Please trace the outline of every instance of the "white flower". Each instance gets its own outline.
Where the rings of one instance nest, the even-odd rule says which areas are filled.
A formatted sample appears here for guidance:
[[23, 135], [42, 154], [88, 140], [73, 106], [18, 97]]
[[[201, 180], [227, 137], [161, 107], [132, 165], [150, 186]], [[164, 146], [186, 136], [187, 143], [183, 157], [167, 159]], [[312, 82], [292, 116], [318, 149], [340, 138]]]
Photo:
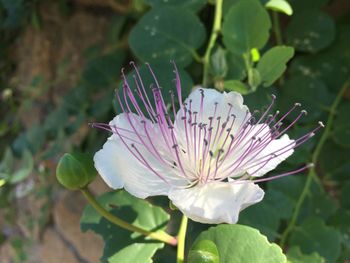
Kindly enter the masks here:
[[[236, 223], [241, 210], [263, 199], [264, 192], [252, 179], [259, 177], [274, 169], [280, 163], [293, 153], [293, 149], [312, 136], [311, 132], [296, 140], [291, 140], [285, 132], [306, 112], [301, 112], [293, 123], [282, 129], [281, 121], [299, 105], [297, 104], [285, 115], [277, 119], [278, 111], [273, 115], [268, 115], [275, 98], [266, 111], [257, 118], [250, 113], [240, 94], [236, 92], [222, 93], [212, 89], [196, 88], [182, 104], [180, 81], [177, 71], [175, 71], [177, 94], [180, 109], [176, 112], [173, 93], [171, 106], [165, 104], [160, 87], [153, 88], [153, 97], [148, 97], [140, 77], [138, 77], [135, 93], [124, 80], [123, 96], [118, 97], [124, 112], [116, 116], [109, 124], [95, 124], [93, 125], [113, 132], [101, 150], [94, 155], [95, 167], [108, 185], [115, 189], [123, 188], [134, 196], [141, 198], [158, 195], [167, 195], [174, 205], [192, 220], [204, 223]], [[290, 172], [276, 177], [284, 176], [294, 172]], [[262, 181], [267, 179], [257, 179]], [[171, 118], [172, 113], [175, 117]]]

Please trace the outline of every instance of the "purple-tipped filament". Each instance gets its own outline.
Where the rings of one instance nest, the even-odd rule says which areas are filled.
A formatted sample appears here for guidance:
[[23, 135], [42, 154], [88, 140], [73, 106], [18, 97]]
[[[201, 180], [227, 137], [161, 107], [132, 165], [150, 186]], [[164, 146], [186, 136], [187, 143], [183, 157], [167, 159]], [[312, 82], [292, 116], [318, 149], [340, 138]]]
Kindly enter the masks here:
[[[262, 179], [254, 179], [273, 169], [280, 162], [290, 155], [294, 149], [309, 140], [324, 125], [320, 121], [317, 127], [293, 141], [284, 135], [302, 118], [308, 113], [304, 110], [300, 110], [301, 105], [297, 102], [284, 114], [272, 110], [275, 103], [276, 97], [272, 94], [272, 101], [265, 111], [261, 113], [256, 111], [251, 114], [246, 108], [239, 107], [232, 101], [219, 100], [219, 93], [207, 89], [199, 88], [186, 101], [182, 100], [180, 76], [174, 63], [175, 83], [176, 91], [169, 93], [170, 100], [168, 104], [163, 96], [162, 90], [152, 69], [147, 65], [154, 80], [154, 86], [146, 87], [135, 64], [131, 62], [136, 74], [133, 78], [133, 89], [128, 83], [122, 70], [123, 87], [121, 92], [117, 92], [117, 97], [126, 123], [120, 126], [113, 124], [93, 123], [92, 126], [111, 132], [122, 142], [135, 159], [161, 179], [168, 182], [162, 171], [168, 171], [171, 167], [171, 173], [187, 180], [187, 185], [182, 187], [189, 187], [214, 181], [221, 181], [233, 179], [233, 183], [242, 183], [253, 178], [255, 182], [262, 182], [302, 172], [310, 167], [310, 164], [292, 171]], [[292, 115], [297, 116], [287, 124], [283, 122]]]

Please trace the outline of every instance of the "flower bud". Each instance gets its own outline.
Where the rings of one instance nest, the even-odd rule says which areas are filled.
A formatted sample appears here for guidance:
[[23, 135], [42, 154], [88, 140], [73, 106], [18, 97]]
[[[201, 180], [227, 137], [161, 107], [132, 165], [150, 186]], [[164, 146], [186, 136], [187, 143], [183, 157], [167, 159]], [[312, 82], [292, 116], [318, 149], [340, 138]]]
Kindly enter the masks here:
[[188, 262], [191, 263], [218, 263], [220, 262], [219, 257], [219, 253], [215, 244], [215, 243], [209, 240], [201, 240], [193, 246], [191, 250], [189, 251]]
[[88, 185], [95, 177], [97, 173], [93, 165], [92, 159], [89, 155], [85, 154], [77, 153], [71, 154], [66, 152], [61, 158], [57, 166], [56, 171], [57, 180], [65, 187], [71, 190], [76, 190], [84, 187]]

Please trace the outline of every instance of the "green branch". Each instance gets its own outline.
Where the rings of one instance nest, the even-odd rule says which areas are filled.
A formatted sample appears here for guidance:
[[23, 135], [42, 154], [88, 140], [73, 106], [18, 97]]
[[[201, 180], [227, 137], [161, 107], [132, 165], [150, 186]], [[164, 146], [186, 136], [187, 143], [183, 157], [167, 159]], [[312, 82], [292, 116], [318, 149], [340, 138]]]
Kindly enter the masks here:
[[223, 0], [216, 0], [214, 21], [212, 30], [206, 51], [203, 58], [203, 77], [202, 84], [204, 87], [208, 85], [208, 80], [210, 64], [210, 57], [212, 49], [214, 46], [217, 39], [218, 35], [221, 30], [222, 16], [222, 10]]
[[184, 215], [183, 215], [179, 231], [178, 235], [178, 239], [177, 258], [177, 263], [183, 263], [184, 261], [185, 242], [186, 233], [188, 221], [188, 218]]
[[282, 35], [280, 25], [279, 16], [278, 12], [274, 11], [272, 11], [273, 27], [274, 32], [276, 41], [277, 46], [278, 45], [282, 45], [283, 43]]
[[165, 232], [164, 231], [160, 231], [152, 232], [133, 225], [128, 223], [125, 221], [115, 216], [108, 211], [99, 204], [91, 193], [87, 188], [82, 188], [84, 189], [80, 189], [83, 194], [93, 208], [100, 214], [105, 218], [114, 224], [119, 226], [132, 232], [136, 232], [149, 237], [153, 239], [161, 241], [170, 245], [176, 246], [177, 245], [177, 241], [175, 237], [171, 236]]
[[[288, 225], [282, 235], [280, 243], [280, 247], [284, 247], [291, 232], [294, 228], [296, 224], [297, 219], [298, 219], [301, 208], [309, 192], [313, 178], [315, 181], [317, 177], [316, 174], [315, 167], [311, 167], [307, 176], [307, 179], [301, 194], [298, 200], [291, 219]], [[347, 80], [337, 95], [330, 109], [330, 113], [329, 113], [325, 129], [318, 143], [312, 156], [312, 163], [316, 164], [320, 155], [322, 149], [330, 133], [332, 126], [336, 110], [345, 92], [350, 84], [350, 80]]]

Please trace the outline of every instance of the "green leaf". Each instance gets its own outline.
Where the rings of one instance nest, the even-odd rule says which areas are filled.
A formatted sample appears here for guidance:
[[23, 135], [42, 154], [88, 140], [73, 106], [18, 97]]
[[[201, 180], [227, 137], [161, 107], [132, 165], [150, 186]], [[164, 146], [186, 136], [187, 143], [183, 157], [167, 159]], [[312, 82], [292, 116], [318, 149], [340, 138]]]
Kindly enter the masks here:
[[42, 126], [38, 124], [34, 124], [27, 130], [23, 133], [19, 135], [13, 143], [13, 147], [14, 153], [19, 155], [24, 151], [29, 149], [32, 153], [35, 153], [40, 150], [43, 145], [44, 145], [46, 138], [45, 130]]
[[318, 9], [323, 6], [327, 4], [330, 0], [313, 0], [309, 1], [301, 0], [289, 0], [290, 4], [292, 5], [293, 9], [296, 13], [299, 12], [301, 12], [305, 10], [310, 11], [310, 9]]
[[12, 171], [14, 163], [14, 157], [12, 151], [10, 147], [7, 147], [4, 153], [4, 155], [1, 161], [0, 166], [0, 173], [4, 173], [8, 174]]
[[[279, 238], [278, 230], [282, 219], [289, 219], [292, 213], [293, 209], [295, 205], [295, 201], [293, 200], [281, 191], [273, 189], [268, 189], [265, 194], [264, 201], [257, 204], [253, 206], [247, 208], [241, 212], [239, 220], [239, 224], [244, 224], [258, 229], [261, 233], [267, 236], [270, 241], [274, 241], [278, 236]], [[270, 216], [265, 216], [268, 214]]]
[[266, 8], [271, 10], [283, 13], [290, 16], [294, 13], [293, 12], [292, 8], [289, 3], [285, 0], [269, 0], [265, 5]]
[[273, 241], [278, 237], [278, 229], [280, 221], [280, 216], [273, 206], [264, 200], [264, 201], [260, 203], [246, 209], [241, 212], [239, 222], [241, 224], [247, 225], [256, 228], [263, 234], [267, 236], [268, 240]]
[[[322, 149], [321, 154], [319, 160], [320, 169], [324, 172], [326, 178], [329, 179], [341, 181], [343, 185], [344, 180], [348, 180], [350, 172], [350, 162], [349, 164], [350, 149], [341, 147], [333, 142], [332, 140], [328, 140]], [[331, 162], [328, 160], [332, 160]]]
[[227, 53], [227, 57], [228, 71], [226, 77], [228, 79], [232, 79], [243, 80], [246, 76], [246, 72], [245, 63], [243, 58], [244, 57], [230, 52]]
[[207, 2], [206, 0], [145, 0], [146, 2], [154, 7], [161, 7], [168, 6], [179, 7], [183, 7], [183, 8], [191, 11], [196, 12], [202, 8]]
[[121, 67], [125, 57], [124, 52], [118, 51], [107, 54], [101, 55], [90, 60], [87, 64], [82, 74], [82, 81], [85, 85], [87, 87], [94, 90], [98, 90], [102, 88], [106, 88], [115, 85], [120, 74]]
[[[296, 75], [286, 81], [285, 82], [279, 95], [277, 102], [281, 109], [281, 113], [286, 112], [297, 102], [302, 104], [302, 109], [305, 109], [307, 111], [307, 115], [300, 118], [298, 122], [301, 123], [305, 123], [313, 121], [316, 126], [316, 121], [320, 120], [323, 110], [331, 104], [332, 100], [332, 95], [328, 91], [326, 86], [321, 80], [303, 76]], [[292, 120], [297, 116], [292, 114], [287, 117], [287, 119]]]
[[21, 164], [19, 169], [18, 169], [14, 172], [13, 173], [9, 179], [9, 183], [11, 184], [15, 184], [20, 182], [27, 178], [31, 173], [33, 171], [34, 165], [33, 157], [30, 151], [26, 150], [22, 153], [21, 160]]
[[234, 91], [238, 92], [243, 95], [249, 94], [249, 93], [253, 91], [249, 89], [249, 87], [240, 81], [238, 80], [229, 80], [224, 82], [224, 89], [230, 91]]
[[294, 54], [294, 50], [292, 47], [282, 46], [276, 46], [267, 51], [262, 57], [257, 66], [259, 72], [262, 80], [263, 86], [267, 87], [274, 83], [283, 73], [286, 69], [286, 63], [292, 58]]
[[322, 219], [316, 218], [309, 218], [302, 223], [292, 234], [290, 240], [290, 245], [295, 246], [299, 246], [302, 252], [308, 254], [315, 252], [324, 257], [327, 262], [334, 262], [338, 257], [340, 253], [341, 237], [339, 231], [333, 228], [326, 225]]
[[209, 228], [209, 230], [203, 232], [199, 235], [194, 244], [193, 247], [195, 247], [197, 243], [203, 240], [210, 240], [215, 244], [219, 252], [220, 260], [221, 263], [231, 263], [236, 262], [245, 263], [261, 263], [265, 262], [272, 263], [281, 263], [286, 262], [286, 258], [279, 246], [269, 243], [266, 237], [262, 235], [255, 229], [242, 225], [236, 224], [234, 225], [221, 225]]
[[[102, 236], [105, 243], [103, 255], [101, 259], [102, 262], [119, 262], [117, 263], [151, 262], [152, 257], [157, 250], [163, 248], [164, 244], [156, 241], [146, 239], [138, 234], [134, 234], [111, 223], [102, 217], [89, 204], [85, 209], [81, 219], [81, 228], [83, 232], [91, 230]], [[97, 199], [102, 206], [113, 214], [126, 221], [132, 224], [148, 230], [164, 230], [169, 219], [169, 215], [160, 208], [152, 205], [146, 201], [134, 197], [124, 191], [114, 191], [104, 194]]]
[[257, 89], [256, 91], [245, 96], [244, 100], [247, 105], [251, 111], [258, 110], [263, 110], [271, 103], [272, 97], [271, 99], [271, 94], [275, 94], [276, 90], [272, 87], [268, 89]]
[[310, 254], [307, 255], [302, 253], [299, 247], [293, 247], [288, 250], [287, 255], [288, 261], [292, 263], [306, 263], [304, 262], [311, 263], [325, 263], [325, 261], [318, 253], [314, 252]]
[[287, 43], [290, 45], [294, 46], [297, 51], [309, 52], [314, 53], [319, 51], [329, 46], [333, 41], [335, 37], [335, 24], [332, 18], [328, 15], [317, 10], [305, 10], [304, 12], [298, 13], [293, 16], [291, 21], [288, 26], [286, 31]]
[[26, 12], [26, 5], [25, 5], [23, 0], [1, 0], [1, 7], [6, 10], [6, 15], [4, 19], [1, 17], [3, 21], [1, 21], [3, 27], [6, 28], [14, 28], [20, 26], [27, 13]]
[[249, 53], [251, 49], [255, 48], [260, 49], [264, 47], [269, 37], [269, 31], [271, 27], [270, 17], [264, 7], [256, 0], [245, 0], [239, 2], [231, 7], [224, 19], [222, 31], [224, 44], [226, 45], [227, 49], [236, 54], [240, 54]]
[[219, 253], [215, 244], [215, 243], [209, 240], [201, 240], [194, 245], [189, 252], [188, 261], [190, 263], [218, 263], [220, 262], [219, 257]]
[[333, 124], [334, 129], [333, 133], [333, 137], [336, 143], [342, 147], [346, 147], [349, 148], [350, 146], [350, 125], [349, 118], [350, 110], [350, 106], [349, 102], [345, 102], [340, 105], [337, 110], [337, 114]]
[[342, 239], [342, 251], [340, 256], [337, 260], [337, 262], [346, 262], [350, 257], [350, 211], [342, 208], [340, 208], [334, 215], [330, 220], [331, 225], [335, 227], [341, 231]]
[[164, 61], [174, 60], [180, 66], [185, 66], [191, 63], [196, 49], [202, 46], [205, 39], [205, 29], [203, 25], [196, 15], [189, 11], [183, 8], [167, 7], [157, 8], [159, 7], [153, 9], [143, 16], [132, 30], [129, 37], [129, 43], [132, 50], [137, 57], [143, 61], [153, 63], [164, 63]]
[[225, 50], [219, 46], [212, 55], [211, 58], [210, 62], [211, 62], [210, 68], [213, 76], [216, 77], [224, 78], [226, 75], [228, 71], [228, 68], [226, 54], [226, 50]]
[[[345, 53], [339, 51], [337, 46], [335, 51], [334, 44], [326, 50], [321, 52], [316, 55], [307, 55], [299, 56], [292, 60], [289, 70], [291, 75], [297, 74], [322, 80], [332, 92], [338, 93], [340, 89], [347, 79], [350, 71], [348, 66], [346, 64], [348, 58], [343, 54]], [[340, 50], [343, 50], [340, 46]]]
[[262, 80], [261, 77], [260, 73], [257, 69], [253, 68], [249, 68], [247, 74], [248, 72], [248, 83], [252, 89], [252, 91], [255, 91], [256, 89], [260, 84]]
[[350, 181], [348, 181], [342, 186], [341, 190], [340, 201], [342, 207], [345, 208], [350, 209], [350, 200], [348, 194], [349, 196], [350, 188]]

